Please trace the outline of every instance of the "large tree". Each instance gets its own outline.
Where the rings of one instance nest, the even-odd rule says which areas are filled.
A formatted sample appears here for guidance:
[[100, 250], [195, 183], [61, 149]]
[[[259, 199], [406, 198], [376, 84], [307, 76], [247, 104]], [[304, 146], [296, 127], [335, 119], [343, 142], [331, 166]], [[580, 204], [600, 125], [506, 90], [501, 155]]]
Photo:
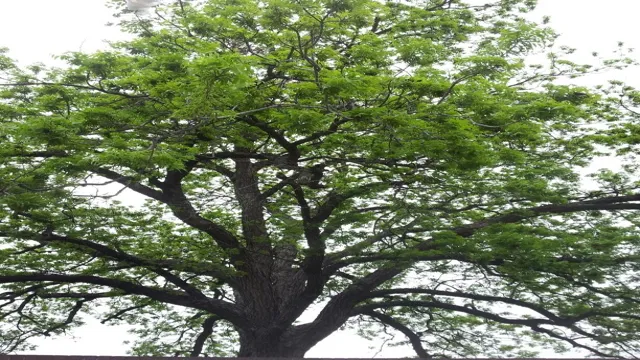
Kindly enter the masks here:
[[[633, 177], [638, 132], [634, 107], [640, 95], [617, 82], [589, 90], [562, 80], [629, 63], [625, 58], [604, 61], [601, 68], [578, 65], [562, 58], [574, 50], [554, 47], [554, 31], [522, 18], [535, 1], [503, 0], [482, 4], [453, 0], [209, 0], [200, 2], [178, 2], [141, 17], [119, 8], [120, 26], [135, 37], [93, 54], [71, 53], [61, 56], [69, 65], [60, 69], [35, 65], [20, 69], [4, 54], [0, 59], [0, 302], [0, 347], [7, 352], [23, 350], [31, 337], [57, 335], [80, 324], [83, 313], [98, 316], [106, 323], [134, 325], [132, 354], [173, 355], [303, 356], [314, 345], [342, 327], [355, 327], [366, 337], [381, 326], [399, 332], [420, 356], [523, 356], [545, 347], [561, 351], [573, 347], [602, 357], [640, 357], [639, 223], [640, 195]], [[598, 188], [586, 193], [581, 185], [581, 169], [599, 154], [613, 151], [630, 160], [622, 173], [604, 171], [594, 175]], [[548, 54], [540, 66], [528, 60], [535, 54]]]

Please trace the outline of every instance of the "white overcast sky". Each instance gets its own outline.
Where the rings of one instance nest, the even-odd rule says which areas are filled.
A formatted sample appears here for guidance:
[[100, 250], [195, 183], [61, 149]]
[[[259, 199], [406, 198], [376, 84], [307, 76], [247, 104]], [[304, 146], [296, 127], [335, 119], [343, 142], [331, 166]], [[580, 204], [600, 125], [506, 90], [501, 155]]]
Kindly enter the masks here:
[[[111, 10], [104, 7], [104, 0], [0, 0], [0, 47], [9, 47], [11, 56], [19, 60], [23, 65], [35, 62], [51, 63], [51, 55], [69, 51], [92, 51], [104, 47], [102, 39], [116, 39], [118, 35], [115, 29], [104, 26], [110, 20]], [[540, 18], [544, 15], [551, 16], [552, 24], [562, 35], [561, 42], [579, 49], [588, 62], [590, 51], [599, 51], [605, 54], [614, 49], [618, 41], [624, 41], [626, 46], [640, 50], [640, 24], [638, 18], [640, 11], [640, 0], [540, 0], [535, 16]], [[56, 355], [124, 355], [126, 347], [121, 343], [128, 337], [122, 328], [104, 327], [91, 320], [89, 325], [75, 332], [76, 339], [66, 338], [39, 341], [40, 348], [33, 353]], [[306, 355], [310, 357], [373, 357], [380, 345], [362, 340], [350, 334], [337, 333], [322, 342]], [[609, 75], [628, 82], [633, 85], [640, 86], [640, 71], [636, 69]], [[379, 357], [391, 357], [414, 356], [410, 349], [391, 348], [379, 353]], [[636, 59], [640, 60], [640, 56], [635, 54]]]

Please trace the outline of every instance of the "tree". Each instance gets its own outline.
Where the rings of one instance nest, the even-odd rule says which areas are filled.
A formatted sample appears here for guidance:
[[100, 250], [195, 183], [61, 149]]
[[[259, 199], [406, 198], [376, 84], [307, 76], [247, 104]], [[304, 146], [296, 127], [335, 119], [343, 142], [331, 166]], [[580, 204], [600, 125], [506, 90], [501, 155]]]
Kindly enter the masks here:
[[[480, 5], [456, 0], [384, 1], [366, 0], [209, 0], [169, 5], [144, 18], [121, 10], [121, 27], [136, 36], [93, 54], [69, 53], [60, 57], [69, 63], [63, 70], [36, 65], [21, 69], [4, 54], [0, 60], [2, 79], [0, 111], [0, 320], [0, 343], [7, 352], [22, 350], [34, 336], [57, 335], [80, 324], [82, 314], [95, 314], [105, 323], [135, 324], [133, 355], [217, 355], [301, 357], [318, 342], [344, 326], [357, 328], [366, 337], [382, 326], [401, 333], [419, 356], [524, 356], [546, 346], [561, 351], [572, 347], [603, 357], [640, 356], [639, 221], [640, 197], [631, 164], [621, 174], [605, 170], [593, 176], [601, 186], [593, 192], [582, 191], [580, 169], [601, 153], [635, 154], [637, 91], [617, 82], [594, 89], [557, 81], [631, 63], [622, 56], [593, 68], [563, 59], [573, 49], [554, 50], [554, 31], [522, 18], [534, 1], [502, 0]], [[549, 64], [529, 64], [528, 55], [547, 52]], [[315, 317], [309, 322], [297, 321], [305, 311]]]

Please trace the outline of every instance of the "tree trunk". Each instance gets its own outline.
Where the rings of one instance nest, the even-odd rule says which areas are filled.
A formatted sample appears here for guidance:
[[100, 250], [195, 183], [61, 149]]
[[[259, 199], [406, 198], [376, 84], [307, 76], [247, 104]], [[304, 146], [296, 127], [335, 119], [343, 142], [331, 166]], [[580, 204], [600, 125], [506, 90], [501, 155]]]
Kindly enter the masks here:
[[240, 350], [237, 357], [269, 357], [292, 358], [302, 358], [309, 349], [311, 347], [298, 341], [294, 341], [295, 337], [287, 336], [272, 336], [270, 329], [264, 329], [250, 333], [241, 331], [240, 334]]
[[[322, 285], [318, 287], [318, 291], [310, 295], [304, 293], [308, 275], [302, 270], [294, 267], [297, 254], [296, 240], [282, 239], [277, 243], [270, 237], [264, 212], [264, 201], [258, 185], [257, 169], [250, 159], [234, 159], [236, 165], [234, 183], [235, 191], [242, 214], [242, 234], [246, 244], [245, 261], [238, 269], [245, 273], [238, 280], [234, 287], [235, 303], [244, 313], [250, 325], [238, 330], [240, 337], [239, 357], [294, 357], [301, 358], [313, 345], [308, 342], [297, 341], [302, 333], [297, 331], [293, 324], [307, 306], [321, 294]], [[249, 148], [236, 147], [237, 152], [252, 152]]]
[[242, 308], [251, 328], [237, 328], [240, 338], [240, 346], [239, 357], [303, 357], [312, 345], [307, 344], [297, 340], [302, 334], [301, 329], [296, 328], [293, 323], [299, 315], [296, 311], [291, 313], [293, 307], [291, 305], [304, 289], [305, 276], [295, 276], [303, 273], [284, 266], [279, 269], [276, 265], [271, 273], [267, 272], [260, 266], [260, 262], [255, 257], [247, 269], [252, 270], [238, 281], [238, 287], [235, 292], [236, 304]]

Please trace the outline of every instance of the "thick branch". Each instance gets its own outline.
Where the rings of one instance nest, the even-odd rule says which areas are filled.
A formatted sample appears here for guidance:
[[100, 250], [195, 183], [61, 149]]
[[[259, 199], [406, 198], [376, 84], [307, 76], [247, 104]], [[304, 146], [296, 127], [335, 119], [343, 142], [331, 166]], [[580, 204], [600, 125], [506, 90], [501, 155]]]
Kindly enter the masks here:
[[326, 281], [323, 275], [322, 266], [325, 254], [325, 243], [321, 238], [319, 224], [312, 219], [310, 207], [305, 197], [304, 191], [300, 185], [294, 183], [290, 185], [294, 188], [294, 195], [299, 205], [303, 222], [305, 238], [307, 242], [308, 248], [302, 263], [302, 273], [298, 273], [295, 277], [296, 280], [300, 280], [299, 276], [302, 275], [306, 278], [304, 289], [294, 298], [280, 317], [277, 322], [278, 324], [287, 325], [294, 321], [315, 301], [322, 292]]
[[114, 171], [104, 168], [96, 168], [91, 171], [103, 177], [121, 184], [127, 187], [136, 192], [158, 201], [165, 203], [167, 199], [163, 196], [162, 192], [142, 184], [131, 177], [122, 175]]
[[[245, 239], [248, 247], [268, 252], [271, 247], [268, 240], [268, 236], [264, 214], [264, 207], [263, 198], [258, 185], [257, 173], [250, 159], [234, 159], [236, 169], [234, 178], [235, 194], [241, 209], [241, 217], [243, 233]], [[238, 149], [239, 153], [246, 149]]]
[[292, 184], [294, 191], [294, 196], [297, 200], [303, 222], [305, 239], [306, 239], [308, 247], [307, 254], [303, 262], [303, 269], [309, 274], [321, 274], [321, 268], [325, 253], [325, 244], [320, 235], [320, 222], [311, 216], [311, 208], [306, 198], [304, 191], [300, 185], [296, 184]]
[[62, 298], [75, 299], [85, 299], [92, 300], [102, 298], [109, 298], [121, 296], [123, 295], [123, 293], [113, 292], [79, 293], [64, 292], [52, 293], [44, 293], [36, 292], [38, 297], [44, 299], [58, 299]]
[[[312, 323], [301, 325], [301, 331], [307, 331], [308, 341], [313, 344], [336, 329], [348, 319], [348, 313], [363, 299], [363, 295], [400, 274], [421, 259], [397, 259], [395, 263], [387, 264], [364, 277], [356, 281], [341, 293], [333, 297]], [[490, 218], [472, 224], [450, 229], [461, 237], [470, 237], [477, 231], [495, 224], [515, 223], [527, 219], [549, 214], [559, 214], [586, 211], [607, 211], [640, 209], [640, 203], [630, 203], [634, 201], [640, 201], [640, 194], [625, 196], [615, 196], [585, 201], [573, 202], [565, 204], [540, 206]], [[436, 245], [431, 238], [416, 245], [413, 249], [422, 251], [433, 250]], [[537, 326], [535, 322], [521, 325]]]
[[365, 295], [381, 284], [392, 279], [403, 271], [406, 266], [398, 267], [393, 265], [382, 267], [368, 275], [353, 282], [349, 287], [339, 294], [333, 297], [316, 318], [313, 322], [297, 326], [298, 331], [305, 334], [302, 339], [308, 347], [313, 346], [340, 327], [348, 318], [352, 316], [352, 309], [360, 302], [365, 299]]
[[166, 179], [162, 182], [155, 180], [153, 181], [154, 185], [160, 188], [164, 197], [164, 203], [170, 207], [174, 215], [186, 224], [206, 233], [211, 236], [218, 245], [225, 249], [240, 249], [240, 245], [236, 237], [222, 226], [200, 216], [186, 196], [182, 188], [182, 180], [196, 163], [195, 161], [188, 164], [188, 169], [183, 171], [167, 171]]
[[193, 350], [190, 354], [190, 357], [198, 357], [202, 352], [204, 345], [206, 341], [213, 333], [213, 329], [216, 322], [220, 319], [216, 316], [208, 316], [202, 324], [203, 330], [198, 336], [194, 344]]
[[51, 281], [61, 283], [82, 283], [103, 286], [121, 290], [129, 294], [142, 295], [160, 302], [208, 311], [221, 317], [239, 326], [246, 326], [246, 319], [240, 313], [235, 306], [222, 300], [212, 299], [197, 299], [187, 294], [168, 290], [153, 288], [122, 280], [106, 278], [89, 275], [71, 275], [40, 273], [27, 273], [21, 274], [0, 276], [0, 284], [22, 283], [35, 282], [47, 282]]
[[521, 210], [517, 212], [511, 213], [490, 218], [468, 225], [452, 229], [456, 233], [461, 236], [466, 237], [473, 235], [476, 231], [495, 224], [500, 224], [515, 223], [527, 219], [549, 214], [561, 214], [588, 211], [605, 211], [628, 210], [640, 210], [640, 203], [635, 203], [631, 201], [640, 201], [640, 194], [625, 196], [614, 196], [591, 200], [574, 202], [563, 204], [556, 204], [540, 206]]
[[174, 215], [185, 223], [208, 234], [222, 247], [226, 249], [239, 249], [239, 244], [235, 236], [221, 226], [207, 219], [201, 217], [188, 200], [182, 190], [180, 182], [184, 176], [184, 172], [176, 171], [168, 171], [167, 177], [165, 182], [154, 181], [154, 184], [158, 186], [162, 191], [155, 190], [135, 180], [130, 177], [121, 175], [114, 171], [102, 168], [92, 170], [97, 174], [126, 186], [131, 189], [141, 194], [149, 197], [168, 205], [172, 210]]
[[[103, 245], [88, 240], [72, 238], [49, 233], [46, 238], [41, 235], [23, 232], [18, 232], [15, 236], [24, 239], [32, 240], [41, 242], [39, 245], [30, 247], [26, 249], [13, 253], [14, 256], [36, 250], [47, 246], [47, 242], [63, 242], [76, 245], [82, 248], [86, 248], [86, 253], [94, 256], [111, 259], [120, 262], [153, 269], [161, 269], [165, 268], [171, 270], [218, 278], [227, 281], [233, 280], [221, 272], [213, 269], [211, 264], [193, 261], [186, 259], [153, 259], [143, 258], [126, 253], [121, 250], [115, 250]], [[0, 232], [0, 237], [6, 237], [10, 236], [8, 233]]]

